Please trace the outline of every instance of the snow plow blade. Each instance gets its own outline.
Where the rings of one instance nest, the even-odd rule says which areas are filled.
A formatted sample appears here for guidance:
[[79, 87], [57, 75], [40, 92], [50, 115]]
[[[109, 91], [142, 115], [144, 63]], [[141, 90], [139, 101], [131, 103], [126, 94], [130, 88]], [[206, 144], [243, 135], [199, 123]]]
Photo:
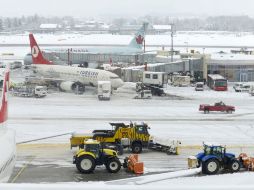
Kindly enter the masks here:
[[138, 154], [131, 154], [130, 156], [125, 158], [124, 161], [124, 165], [123, 165], [126, 169], [127, 167], [127, 170], [132, 172], [136, 174], [143, 174], [144, 172], [144, 164], [143, 162], [139, 162]]
[[171, 144], [166, 144], [150, 142], [148, 148], [156, 151], [165, 152], [169, 155], [179, 155], [179, 144], [181, 144], [181, 142], [179, 141], [172, 141]]

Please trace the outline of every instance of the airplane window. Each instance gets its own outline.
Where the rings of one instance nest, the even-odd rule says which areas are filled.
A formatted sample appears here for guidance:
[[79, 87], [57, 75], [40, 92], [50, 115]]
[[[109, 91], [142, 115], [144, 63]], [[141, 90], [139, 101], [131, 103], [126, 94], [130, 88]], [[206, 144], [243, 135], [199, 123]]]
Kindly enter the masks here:
[[110, 79], [119, 79], [119, 77], [110, 77]]

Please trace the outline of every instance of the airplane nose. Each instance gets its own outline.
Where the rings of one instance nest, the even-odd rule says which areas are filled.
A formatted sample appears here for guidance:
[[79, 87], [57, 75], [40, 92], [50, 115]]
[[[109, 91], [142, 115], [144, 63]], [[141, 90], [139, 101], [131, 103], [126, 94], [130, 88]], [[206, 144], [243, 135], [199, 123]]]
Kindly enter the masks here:
[[119, 87], [123, 86], [124, 83], [120, 78], [119, 80], [118, 84], [119, 82]]
[[115, 89], [116, 88], [123, 86], [124, 82], [120, 79], [116, 79], [112, 81], [112, 85]]

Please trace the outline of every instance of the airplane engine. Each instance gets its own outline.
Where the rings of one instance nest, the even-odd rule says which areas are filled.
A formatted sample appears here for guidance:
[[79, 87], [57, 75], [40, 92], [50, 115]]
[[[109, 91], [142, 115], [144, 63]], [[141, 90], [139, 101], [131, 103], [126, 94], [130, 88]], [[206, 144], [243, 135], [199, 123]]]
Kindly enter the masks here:
[[85, 85], [79, 82], [75, 82], [68, 81], [60, 83], [60, 86], [59, 87], [61, 91], [70, 92], [74, 92], [76, 94], [83, 94], [85, 90]]

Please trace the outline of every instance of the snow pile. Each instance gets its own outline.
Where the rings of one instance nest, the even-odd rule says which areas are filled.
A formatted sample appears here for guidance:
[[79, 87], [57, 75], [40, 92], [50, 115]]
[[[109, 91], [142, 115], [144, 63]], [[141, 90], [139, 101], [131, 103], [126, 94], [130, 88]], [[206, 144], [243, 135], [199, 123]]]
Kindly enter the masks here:
[[[176, 179], [172, 179], [168, 181], [163, 181], [157, 182], [157, 184], [164, 185], [166, 185], [170, 183], [170, 185], [175, 186], [179, 186], [183, 184], [188, 185], [186, 186], [197, 185], [197, 184], [200, 186], [210, 186], [214, 185], [221, 186], [221, 187], [229, 185], [229, 184], [233, 186], [240, 185], [246, 185], [246, 184], [254, 186], [254, 172], [246, 172], [244, 173], [240, 173], [226, 174], [210, 176], [196, 177], [180, 178]], [[253, 186], [252, 189], [254, 189]], [[238, 188], [241, 189], [243, 188]]]
[[158, 182], [164, 180], [168, 180], [174, 178], [190, 176], [197, 174], [201, 172], [201, 168], [194, 168], [196, 169], [181, 170], [183, 171], [170, 172], [158, 174], [142, 176], [138, 177], [131, 178], [119, 180], [117, 180], [106, 182], [106, 184], [113, 185], [140, 185], [151, 184], [154, 182]]

